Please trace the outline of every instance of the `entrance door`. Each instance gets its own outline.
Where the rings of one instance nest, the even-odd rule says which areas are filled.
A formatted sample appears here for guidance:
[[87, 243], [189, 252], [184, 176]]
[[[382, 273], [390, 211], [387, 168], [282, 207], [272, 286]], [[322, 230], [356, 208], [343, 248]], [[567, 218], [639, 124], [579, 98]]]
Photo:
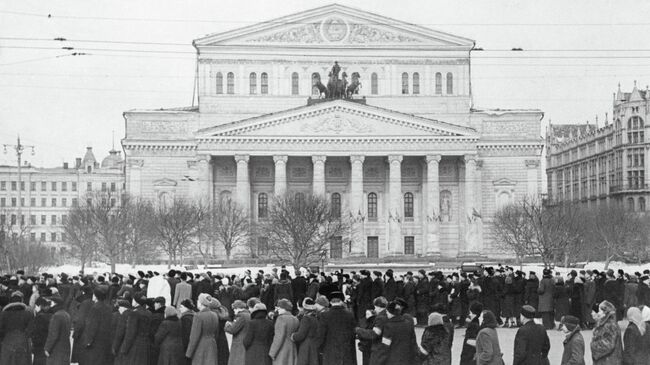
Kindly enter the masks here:
[[367, 257], [370, 258], [378, 258], [378, 237], [376, 236], [368, 236], [367, 241]]
[[341, 236], [337, 236], [332, 238], [330, 242], [330, 258], [333, 259], [338, 259], [342, 258], [342, 253], [343, 249], [342, 244], [342, 238]]

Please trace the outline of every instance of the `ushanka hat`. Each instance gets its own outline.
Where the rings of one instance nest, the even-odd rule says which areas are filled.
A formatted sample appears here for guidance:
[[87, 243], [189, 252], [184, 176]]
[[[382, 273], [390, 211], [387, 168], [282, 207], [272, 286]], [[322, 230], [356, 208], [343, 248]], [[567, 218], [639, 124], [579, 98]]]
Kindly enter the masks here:
[[302, 307], [307, 311], [312, 311], [316, 309], [315, 306], [315, 302], [312, 298], [308, 297], [306, 297], [303, 301], [302, 303]]
[[521, 309], [521, 314], [526, 318], [531, 319], [535, 318], [535, 314], [536, 312], [535, 308], [529, 305], [523, 305]]

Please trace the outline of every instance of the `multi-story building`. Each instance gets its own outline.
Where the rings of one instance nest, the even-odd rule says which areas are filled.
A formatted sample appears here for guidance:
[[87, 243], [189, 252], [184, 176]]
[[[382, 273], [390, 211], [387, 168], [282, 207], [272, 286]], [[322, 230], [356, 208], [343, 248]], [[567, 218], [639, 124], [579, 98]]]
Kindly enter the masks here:
[[72, 207], [84, 202], [94, 191], [115, 193], [116, 198], [123, 191], [124, 179], [124, 169], [122, 157], [118, 151], [113, 150], [100, 162], [96, 160], [91, 147], [88, 147], [84, 157], [77, 159], [72, 167], [66, 162], [60, 167], [45, 168], [35, 167], [28, 164], [21, 167], [20, 181], [17, 166], [0, 166], [0, 227], [8, 236], [24, 234], [30, 241], [39, 241], [51, 245], [51, 250], [66, 253], [66, 238], [63, 226], [67, 219], [68, 210]]
[[635, 86], [631, 92], [623, 93], [620, 89], [614, 94], [612, 122], [605, 120], [605, 126], [599, 128], [594, 124], [572, 125], [550, 125], [547, 135], [547, 165], [548, 195], [550, 202], [573, 201], [580, 201], [592, 205], [610, 199], [615, 199], [623, 203], [631, 211], [646, 211], [646, 204], [650, 191], [650, 159], [648, 155], [650, 144], [646, 138], [650, 124], [646, 122], [650, 116], [650, 91], [640, 90]]
[[[329, 251], [330, 258], [351, 257], [417, 256], [472, 257], [479, 255], [500, 255], [493, 248], [489, 225], [497, 207], [515, 198], [541, 193], [540, 155], [544, 144], [539, 131], [543, 113], [538, 110], [485, 109], [473, 107], [470, 76], [470, 57], [475, 41], [344, 6], [334, 4], [195, 40], [193, 44], [197, 51], [198, 106], [125, 112], [126, 134], [122, 142], [126, 155], [126, 188], [131, 194], [163, 200], [178, 196], [215, 200], [231, 195], [245, 207], [253, 220], [264, 219], [273, 195], [285, 193], [312, 193], [327, 197], [341, 216], [352, 219], [354, 233], [349, 247], [334, 239]], [[348, 98], [333, 98], [340, 90], [346, 74], [352, 91]], [[258, 253], [265, 252], [265, 237], [257, 238]]]

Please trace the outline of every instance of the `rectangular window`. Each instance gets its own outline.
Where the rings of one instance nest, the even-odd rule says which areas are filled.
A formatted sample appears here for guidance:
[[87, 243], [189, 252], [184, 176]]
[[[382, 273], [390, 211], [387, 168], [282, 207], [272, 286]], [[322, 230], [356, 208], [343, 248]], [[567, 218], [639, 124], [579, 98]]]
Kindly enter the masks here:
[[61, 217], [61, 224], [63, 225], [67, 224], [67, 215], [65, 214], [64, 213]]
[[110, 207], [115, 207], [116, 205], [116, 200], [115, 198], [111, 198], [110, 201]]
[[41, 182], [41, 191], [46, 191], [47, 189], [47, 183], [45, 182]]
[[51, 215], [51, 225], [56, 225], [57, 223], [57, 216], [55, 215]]
[[51, 191], [57, 191], [57, 182], [51, 182]]
[[14, 214], [11, 215], [11, 220], [10, 224], [12, 225], [16, 225], [16, 215]]
[[111, 182], [110, 186], [110, 190], [111, 192], [115, 192], [116, 190], [116, 184], [115, 182]]
[[367, 239], [367, 257], [370, 258], [378, 258], [379, 253], [378, 244], [378, 236], [368, 236]]
[[52, 198], [51, 201], [51, 205], [52, 207], [56, 207], [57, 205], [56, 198]]
[[67, 182], [62, 182], [61, 185], [61, 191], [67, 191]]
[[11, 189], [12, 191], [16, 191], [17, 189], [17, 183], [16, 181], [12, 181], [11, 184]]
[[5, 191], [6, 189], [6, 181], [0, 181], [0, 191]]
[[36, 234], [35, 232], [31, 232], [30, 235], [30, 240], [31, 242], [35, 242], [36, 240]]
[[30, 224], [32, 225], [36, 225], [36, 215], [30, 215]]
[[25, 191], [25, 182], [23, 181], [20, 182], [20, 187], [21, 191]]
[[5, 214], [1, 214], [0, 217], [0, 225], [5, 225], [6, 221], [6, 216]]
[[71, 182], [71, 191], [76, 192], [77, 190], [77, 183], [75, 182]]
[[61, 205], [62, 207], [66, 207], [67, 205], [67, 198], [62, 198], [61, 201]]
[[57, 240], [57, 234], [53, 232], [52, 234], [51, 232], [51, 242], [56, 242]]
[[41, 242], [45, 242], [46, 240], [46, 233], [43, 232], [42, 234], [41, 232], [40, 239]]
[[6, 205], [6, 198], [2, 197], [4, 198], [0, 198], [0, 207], [5, 207]]
[[12, 207], [16, 207], [17, 205], [17, 198], [11, 198], [11, 205]]
[[102, 192], [106, 192], [107, 190], [107, 186], [106, 182], [102, 182], [101, 185], [101, 190]]
[[77, 207], [78, 205], [78, 199], [76, 198], [72, 198], [72, 205], [73, 207]]
[[258, 237], [258, 255], [260, 256], [264, 256], [268, 254], [268, 238], [266, 237]]
[[92, 182], [87, 182], [87, 191], [92, 191]]
[[407, 255], [414, 255], [415, 251], [414, 246], [414, 236], [405, 236], [404, 239], [404, 254]]
[[36, 182], [31, 182], [30, 185], [30, 191], [36, 191]]
[[21, 207], [24, 207], [25, 205], [25, 198], [21, 198], [20, 201]]
[[41, 215], [41, 225], [46, 225], [46, 215]]
[[342, 258], [343, 248], [342, 241], [342, 237], [340, 236], [336, 236], [331, 239], [330, 244], [330, 258], [333, 259], [338, 259]]
[[46, 198], [41, 198], [41, 207], [46, 207]]

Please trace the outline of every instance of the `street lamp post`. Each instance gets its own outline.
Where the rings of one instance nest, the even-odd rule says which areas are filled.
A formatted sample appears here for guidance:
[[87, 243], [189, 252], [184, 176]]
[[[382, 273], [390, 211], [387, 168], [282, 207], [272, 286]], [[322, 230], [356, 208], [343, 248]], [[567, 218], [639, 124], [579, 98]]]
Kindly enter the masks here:
[[18, 134], [17, 140], [17, 144], [14, 145], [6, 144], [3, 145], [5, 155], [8, 147], [12, 148], [16, 151], [17, 161], [17, 172], [18, 176], [17, 189], [18, 193], [17, 204], [17, 218], [22, 226], [22, 203], [21, 199], [22, 191], [22, 176], [21, 172], [22, 164], [22, 154], [25, 148], [31, 148], [31, 154], [34, 155], [35, 153], [35, 146], [31, 145], [25, 145], [21, 143], [20, 137]]

